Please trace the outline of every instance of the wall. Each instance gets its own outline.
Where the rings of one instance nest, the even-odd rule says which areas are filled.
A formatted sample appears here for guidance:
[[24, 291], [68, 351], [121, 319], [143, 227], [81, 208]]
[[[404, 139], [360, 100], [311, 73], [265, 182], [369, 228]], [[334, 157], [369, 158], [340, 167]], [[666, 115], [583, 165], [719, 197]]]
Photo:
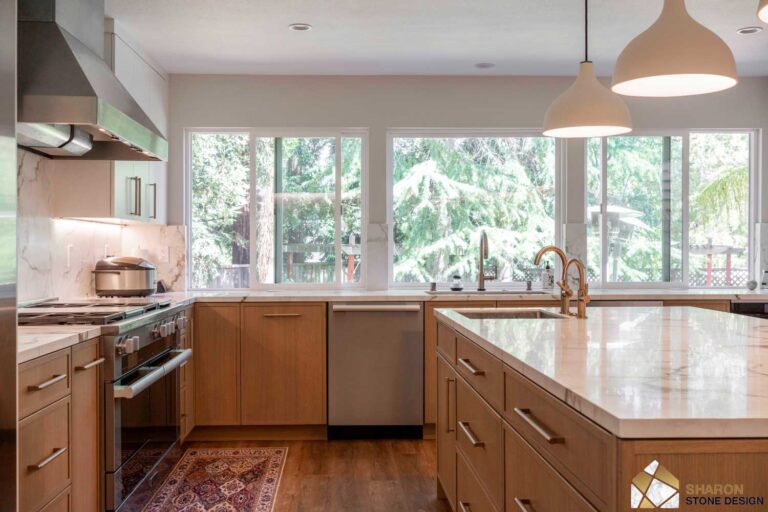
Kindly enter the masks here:
[[[170, 99], [169, 223], [184, 223], [185, 182], [184, 167], [184, 128], [189, 127], [361, 127], [369, 129], [369, 188], [368, 285], [372, 289], [386, 287], [388, 266], [385, 238], [381, 234], [387, 220], [386, 197], [386, 132], [388, 128], [417, 127], [483, 127], [540, 128], [547, 106], [572, 82], [572, 77], [356, 77], [172, 75]], [[692, 128], [768, 128], [768, 78], [744, 78], [736, 88], [714, 95], [672, 99], [627, 99], [637, 131]], [[578, 140], [567, 143], [564, 191], [562, 206], [566, 248], [575, 254], [582, 255], [585, 247], [584, 172], [583, 144]], [[760, 205], [759, 221], [768, 223], [768, 206], [768, 202]], [[760, 187], [764, 193], [768, 188], [768, 182], [761, 180]], [[762, 145], [768, 144], [764, 129]], [[761, 163], [761, 178], [765, 172]]]
[[163, 279], [173, 290], [184, 290], [186, 286], [184, 276], [185, 240], [183, 226], [120, 225], [51, 218], [51, 199], [55, 191], [51, 186], [50, 173], [55, 172], [55, 161], [24, 151], [18, 150], [18, 301], [25, 301], [53, 297], [65, 299], [94, 296], [94, 289], [92, 271], [96, 262], [106, 254], [135, 255], [147, 258], [158, 266], [158, 278]]

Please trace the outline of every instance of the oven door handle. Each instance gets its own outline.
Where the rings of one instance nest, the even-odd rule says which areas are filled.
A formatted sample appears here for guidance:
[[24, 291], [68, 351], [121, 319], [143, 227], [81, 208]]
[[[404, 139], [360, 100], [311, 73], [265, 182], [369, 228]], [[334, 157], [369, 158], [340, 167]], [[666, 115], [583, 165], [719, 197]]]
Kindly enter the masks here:
[[190, 359], [192, 355], [192, 349], [183, 349], [181, 350], [173, 350], [170, 352], [174, 357], [161, 366], [157, 367], [133, 383], [127, 386], [117, 385], [113, 386], [114, 399], [130, 399], [134, 398], [165, 376], [169, 374], [177, 368], [184, 362]]
[[174, 357], [164, 364], [163, 367], [165, 371], [165, 374], [169, 374], [191, 358], [192, 356], [192, 349], [188, 348], [184, 349], [173, 350], [169, 353], [174, 354]]

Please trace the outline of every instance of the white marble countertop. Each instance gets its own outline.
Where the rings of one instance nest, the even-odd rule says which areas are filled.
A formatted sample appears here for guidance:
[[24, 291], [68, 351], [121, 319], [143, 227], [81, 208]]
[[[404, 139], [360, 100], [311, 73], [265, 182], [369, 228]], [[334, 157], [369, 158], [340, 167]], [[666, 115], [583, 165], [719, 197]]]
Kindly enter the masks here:
[[573, 408], [621, 438], [724, 438], [768, 437], [768, 320], [693, 308], [667, 308], [655, 307], [611, 308], [588, 309], [589, 319], [468, 319], [457, 310], [437, 309], [438, 317]]
[[[362, 290], [288, 290], [258, 291], [253, 290], [233, 291], [200, 291], [174, 292], [154, 297], [169, 297], [176, 301], [213, 302], [286, 302], [309, 301], [421, 301], [425, 302], [454, 301], [513, 301], [559, 299], [559, 290], [548, 290], [543, 293], [500, 293], [496, 291], [489, 293], [470, 293], [471, 289], [464, 292], [432, 294], [420, 289]], [[752, 291], [744, 289], [590, 289], [590, 295], [593, 300], [661, 300], [668, 299], [756, 301], [768, 301], [768, 289]]]
[[99, 336], [101, 332], [100, 326], [76, 325], [55, 325], [51, 326], [21, 326], [17, 328], [18, 341], [18, 353], [17, 360], [18, 364], [43, 356]]

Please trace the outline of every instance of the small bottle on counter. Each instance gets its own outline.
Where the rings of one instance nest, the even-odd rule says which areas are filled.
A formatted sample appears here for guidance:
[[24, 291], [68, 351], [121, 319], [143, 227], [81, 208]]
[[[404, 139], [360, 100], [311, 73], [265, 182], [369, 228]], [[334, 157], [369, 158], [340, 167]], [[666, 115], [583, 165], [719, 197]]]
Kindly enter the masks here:
[[463, 284], [461, 278], [461, 276], [457, 274], [452, 277], [451, 290], [454, 291], [462, 291], [463, 289]]
[[548, 262], [542, 274], [542, 288], [546, 290], [554, 289], [554, 273]]

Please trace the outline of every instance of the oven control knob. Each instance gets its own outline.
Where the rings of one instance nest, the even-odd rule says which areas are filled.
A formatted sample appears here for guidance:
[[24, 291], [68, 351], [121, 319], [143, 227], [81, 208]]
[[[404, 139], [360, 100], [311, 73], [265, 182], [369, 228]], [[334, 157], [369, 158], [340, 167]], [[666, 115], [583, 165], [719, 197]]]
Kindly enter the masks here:
[[161, 337], [165, 337], [169, 335], [168, 324], [164, 324], [166, 323], [159, 325], [159, 332]]
[[116, 350], [118, 355], [125, 355], [133, 353], [137, 351], [139, 347], [140, 338], [137, 335], [132, 337], [127, 337], [119, 341], [116, 345]]
[[157, 324], [153, 326], [151, 333], [153, 337], [160, 337], [162, 336], [160, 328], [162, 326], [159, 324]]
[[186, 328], [188, 323], [186, 317], [181, 317], [177, 319], [176, 324], [178, 329], [184, 329]]
[[167, 325], [168, 325], [169, 331], [170, 334], [174, 334], [176, 331], [176, 324], [174, 321], [170, 321]]

